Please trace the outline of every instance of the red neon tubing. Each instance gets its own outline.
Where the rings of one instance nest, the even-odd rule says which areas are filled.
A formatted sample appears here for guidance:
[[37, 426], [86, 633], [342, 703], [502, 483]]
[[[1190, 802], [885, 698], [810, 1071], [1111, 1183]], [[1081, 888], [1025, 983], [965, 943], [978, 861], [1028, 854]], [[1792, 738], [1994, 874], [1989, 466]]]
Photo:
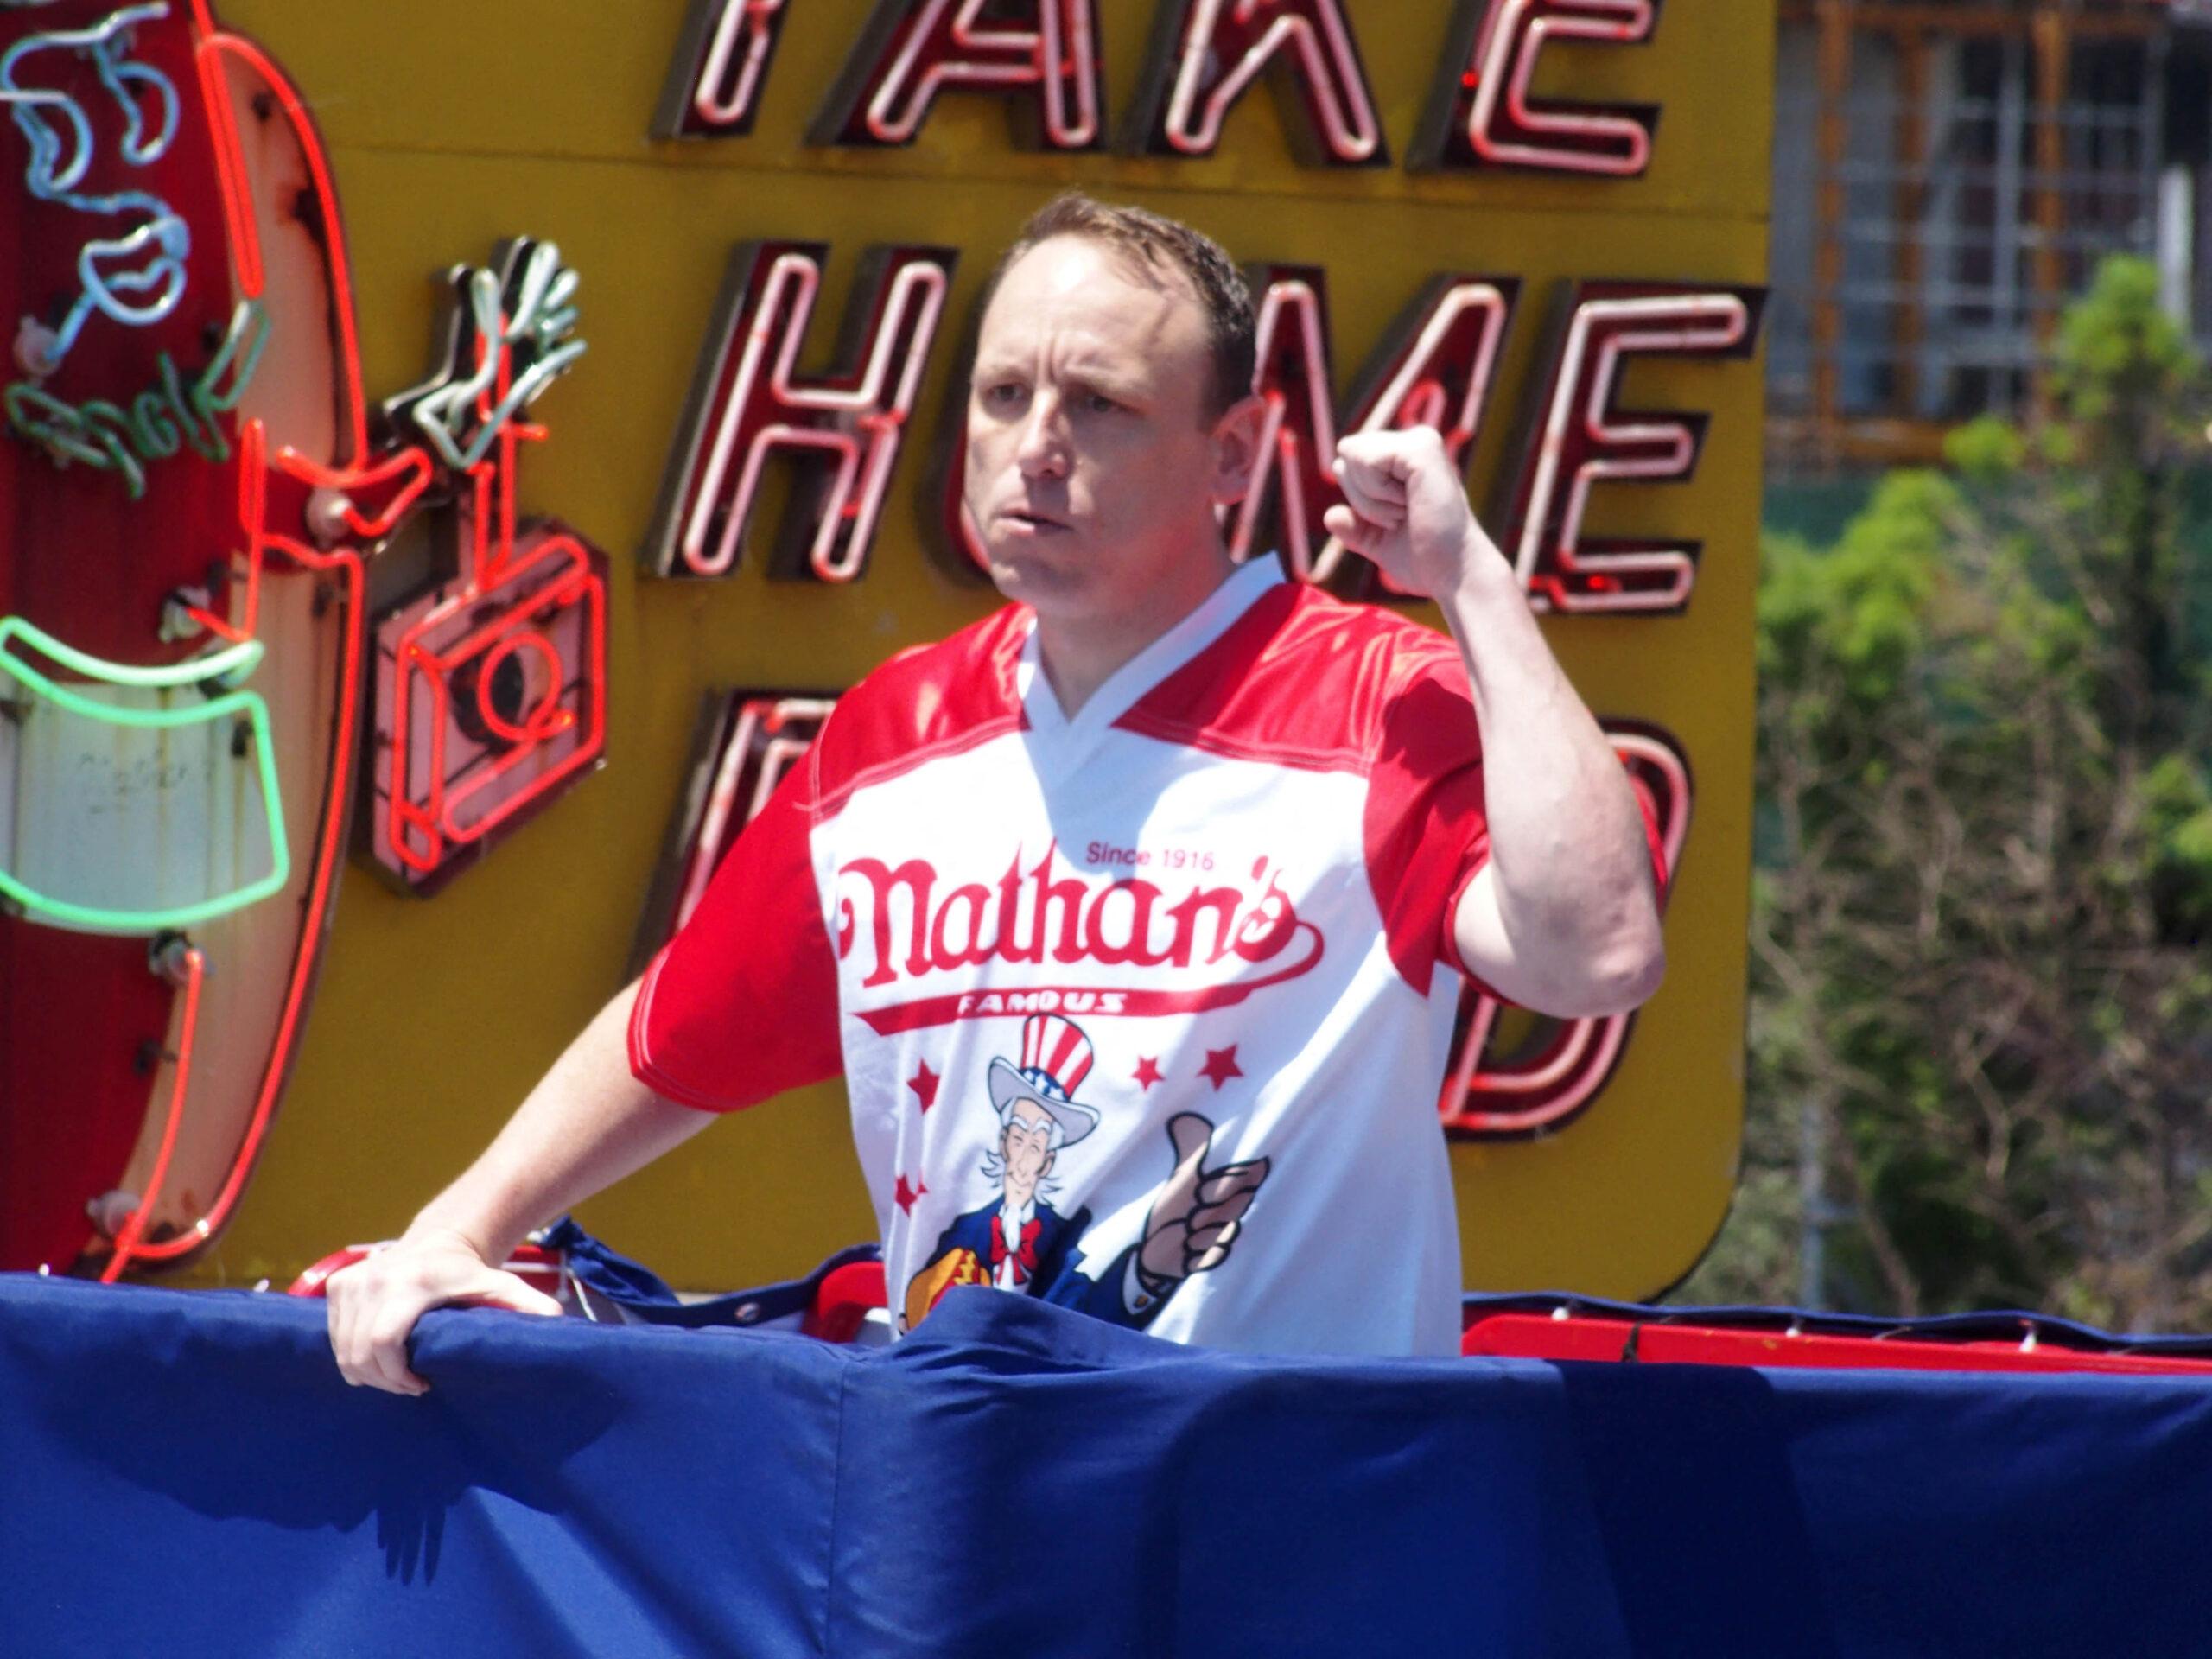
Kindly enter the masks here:
[[129, 1263], [165, 1180], [178, 1135], [188, 1082], [205, 963], [205, 953], [197, 946], [188, 946], [185, 954], [187, 976], [182, 1025], [168, 1114], [156, 1158], [143, 1195], [117, 1236], [113, 1253], [100, 1275], [100, 1283], [115, 1283]]

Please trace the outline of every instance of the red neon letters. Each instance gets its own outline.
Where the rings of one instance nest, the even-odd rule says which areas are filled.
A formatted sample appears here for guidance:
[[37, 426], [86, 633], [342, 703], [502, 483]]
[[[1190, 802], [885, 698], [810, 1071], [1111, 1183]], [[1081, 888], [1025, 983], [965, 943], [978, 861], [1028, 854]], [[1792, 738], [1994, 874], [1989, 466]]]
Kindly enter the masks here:
[[715, 317], [648, 546], [649, 568], [664, 575], [719, 576], [734, 569], [742, 551], [764, 466], [775, 449], [801, 452], [810, 463], [810, 479], [795, 493], [771, 573], [847, 583], [862, 574], [942, 313], [956, 256], [950, 250], [919, 247], [872, 248], [854, 302], [852, 334], [862, 337], [857, 362], [818, 384], [800, 384], [794, 367], [815, 308], [827, 245], [753, 241], [738, 248]]
[[786, 772], [814, 741], [835, 705], [835, 696], [740, 690], [709, 694], [682, 812], [667, 842], [637, 938], [632, 976], [641, 973], [658, 950], [690, 919], [716, 868], [744, 827], [763, 810]]
[[[1015, 105], [1025, 141], [1054, 151], [1096, 148], [1104, 130], [1103, 69], [1094, 0], [879, 0], [808, 135], [811, 143], [871, 146], [912, 143], [941, 91], [964, 88], [1033, 94]], [[1273, 69], [1284, 100], [1284, 124], [1301, 160], [1314, 166], [1387, 166], [1389, 149], [1343, 0], [1160, 0], [1147, 68], [1122, 124], [1121, 147], [1133, 152], [1196, 158], [1217, 152], [1230, 111], [1262, 73]], [[1600, 178], [1635, 178], [1648, 170], [1660, 108], [1648, 104], [1589, 104], [1535, 97], [1532, 86], [1550, 44], [1631, 46], [1651, 41], [1662, 0], [1460, 0], [1407, 165], [1421, 169], [1515, 168]], [[789, 10], [786, 0], [694, 0], [651, 129], [656, 137], [741, 137], [752, 131], [770, 64]]]
[[652, 129], [655, 137], [741, 137], [752, 131], [770, 63], [787, 15], [786, 0], [694, 0]]
[[1097, 33], [1091, 0], [1028, 0], [1018, 9], [1022, 27], [1011, 26], [1002, 7], [986, 18], [987, 0], [878, 0], [876, 10], [810, 135], [815, 143], [864, 146], [902, 145], [912, 143], [941, 91], [963, 88], [1035, 93], [1034, 120], [1023, 123], [1022, 132], [1041, 147], [1057, 151], [1093, 149], [1101, 141], [1103, 92]]
[[1624, 411], [1615, 406], [1625, 358], [1637, 353], [1742, 359], [1751, 355], [1763, 312], [1765, 290], [1756, 288], [1698, 288], [1662, 283], [1586, 283], [1574, 285], [1567, 298], [1567, 324], [1547, 390], [1531, 404], [1540, 413], [1526, 443], [1499, 538], [1537, 608], [1571, 612], [1669, 613], [1688, 605], [1701, 542], [1583, 537], [1581, 531], [1592, 486], [1603, 481], [1681, 482], [1694, 476], [1709, 420], [1707, 415], [1674, 411]]
[[[1501, 1003], [1471, 986], [1464, 991], [1452, 1060], [1446, 1071], [1440, 1102], [1440, 1116], [1447, 1132], [1465, 1138], [1516, 1138], [1558, 1127], [1588, 1106], [1608, 1084], [1626, 1049], [1634, 1025], [1634, 1014], [1569, 1020], [1540, 1020], [1534, 1033], [1509, 1053], [1497, 1052]], [[1657, 824], [1671, 890], [1689, 826], [1694, 791], [1688, 760], [1676, 739], [1655, 725], [1608, 720], [1604, 728]]]
[[1294, 118], [1287, 109], [1284, 124], [1307, 164], [1344, 166], [1388, 165], [1389, 151], [1360, 54], [1340, 0], [1179, 0], [1156, 11], [1151, 61], [1124, 129], [1126, 148], [1184, 157], [1214, 154], [1229, 111], [1264, 69], [1287, 53], [1294, 63], [1301, 113]]
[[[1265, 266], [1249, 271], [1258, 302], [1255, 390], [1267, 403], [1266, 423], [1251, 489], [1229, 521], [1231, 554], [1238, 562], [1274, 547], [1285, 551], [1293, 574], [1303, 580], [1325, 582], [1338, 570], [1346, 550], [1322, 528], [1322, 513], [1343, 499], [1330, 473], [1339, 430], [1333, 413], [1325, 279], [1315, 267]], [[1368, 432], [1427, 424], [1439, 429], [1453, 460], [1463, 467], [1488, 400], [1518, 287], [1517, 280], [1455, 273], [1435, 276], [1393, 326], [1363, 371], [1348, 403], [1344, 431]]]
[[1448, 53], [1408, 163], [1418, 168], [1507, 168], [1609, 178], [1638, 177], [1648, 168], [1659, 111], [1653, 105], [1592, 105], [1534, 99], [1530, 88], [1539, 58], [1554, 40], [1630, 46], [1649, 41], [1656, 25], [1661, 0], [1461, 0]]

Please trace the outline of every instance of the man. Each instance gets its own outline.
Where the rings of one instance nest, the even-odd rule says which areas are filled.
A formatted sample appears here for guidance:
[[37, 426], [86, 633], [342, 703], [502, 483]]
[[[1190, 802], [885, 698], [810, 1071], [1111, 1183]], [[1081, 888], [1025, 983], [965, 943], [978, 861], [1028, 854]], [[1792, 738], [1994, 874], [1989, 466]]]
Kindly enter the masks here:
[[740, 1107], [843, 1071], [860, 1159], [882, 1227], [892, 1307], [926, 1313], [944, 1233], [992, 1196], [983, 1158], [1007, 1126], [972, 1104], [1014, 1022], [1041, 1013], [1082, 1020], [1097, 1046], [1082, 1171], [1067, 1173], [1071, 1264], [1096, 1285], [1125, 1257], [1177, 1269], [1141, 1278], [1154, 1334], [1244, 1350], [1444, 1353], [1456, 1344], [1459, 1256], [1448, 1165], [1433, 1111], [1463, 970], [1521, 1005], [1562, 1016], [1622, 1012], [1644, 1000], [1662, 970], [1650, 829], [1605, 739], [1545, 647], [1513, 572], [1481, 529], [1433, 430], [1353, 435], [1340, 444], [1330, 531], [1442, 610], [1452, 637], [1284, 582], [1271, 559], [1230, 564], [1217, 515], [1245, 493], [1261, 440], [1249, 294], [1217, 245], [1156, 215], [1067, 197], [1041, 211], [1002, 262], [986, 303], [971, 381], [963, 493], [1007, 607], [946, 641], [898, 656], [843, 698], [819, 741], [730, 853], [686, 930], [575, 1040], [480, 1160], [392, 1247], [330, 1280], [331, 1339], [348, 1381], [420, 1393], [404, 1343], [423, 1310], [459, 1301], [551, 1313], [552, 1303], [493, 1268], [525, 1233]]

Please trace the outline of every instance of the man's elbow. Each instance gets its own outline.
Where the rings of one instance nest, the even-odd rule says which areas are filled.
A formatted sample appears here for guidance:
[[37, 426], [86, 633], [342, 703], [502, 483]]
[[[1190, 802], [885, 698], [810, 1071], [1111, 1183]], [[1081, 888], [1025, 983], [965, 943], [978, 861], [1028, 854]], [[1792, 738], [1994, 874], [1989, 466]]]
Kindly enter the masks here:
[[1648, 928], [1636, 928], [1587, 955], [1574, 975], [1553, 988], [1538, 1011], [1560, 1018], [1597, 1018], [1628, 1014], [1638, 1008], [1657, 991], [1665, 974], [1665, 950], [1656, 916]]
[[1657, 991], [1664, 977], [1666, 961], [1662, 931], [1655, 910], [1599, 957], [1592, 983], [1592, 1014], [1616, 1014], [1630, 1013], [1641, 1007]]

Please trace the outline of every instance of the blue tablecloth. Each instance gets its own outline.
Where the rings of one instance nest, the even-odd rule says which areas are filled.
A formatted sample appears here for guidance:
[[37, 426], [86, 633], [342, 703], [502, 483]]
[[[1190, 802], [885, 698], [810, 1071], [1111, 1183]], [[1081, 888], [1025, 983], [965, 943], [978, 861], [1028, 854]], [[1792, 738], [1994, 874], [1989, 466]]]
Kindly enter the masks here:
[[842, 1350], [783, 1333], [607, 1327], [478, 1310], [430, 1314], [414, 1352], [435, 1390], [421, 1401], [346, 1389], [330, 1363], [319, 1301], [0, 1278], [0, 1654], [215, 1656], [1106, 1655], [1745, 1656], [2204, 1654], [2212, 1639], [2212, 1381], [2087, 1376], [2002, 1376], [1484, 1361], [1276, 1360], [1186, 1351], [989, 1290], [954, 1291], [917, 1336], [890, 1350]]

